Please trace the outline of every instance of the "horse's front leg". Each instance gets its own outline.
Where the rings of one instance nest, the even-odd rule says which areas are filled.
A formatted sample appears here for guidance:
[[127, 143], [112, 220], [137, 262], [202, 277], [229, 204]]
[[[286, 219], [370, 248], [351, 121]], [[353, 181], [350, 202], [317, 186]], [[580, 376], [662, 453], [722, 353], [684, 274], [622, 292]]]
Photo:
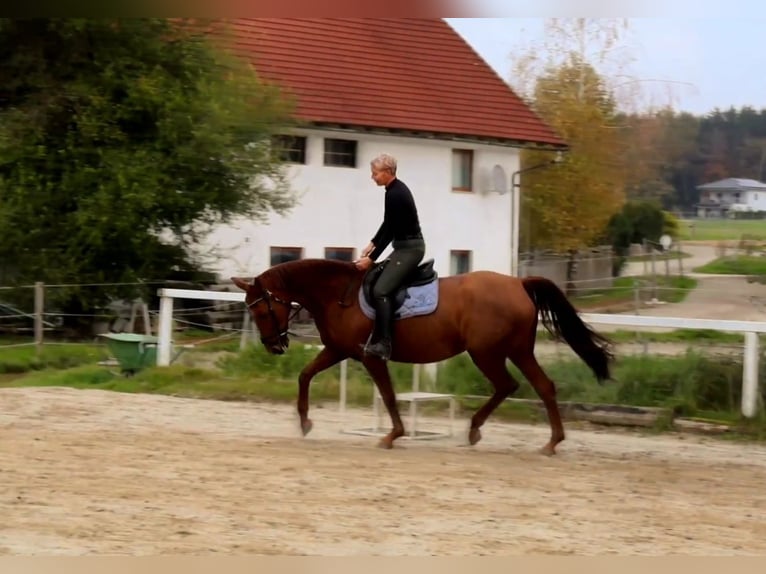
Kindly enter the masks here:
[[380, 359], [371, 357], [365, 357], [363, 364], [372, 377], [391, 418], [393, 428], [390, 433], [381, 439], [379, 446], [388, 449], [392, 448], [394, 440], [404, 435], [405, 431], [399, 412], [395, 394], [389, 372], [386, 363]]
[[298, 395], [297, 408], [300, 419], [300, 424], [303, 435], [306, 436], [311, 430], [313, 425], [312, 421], [308, 418], [308, 413], [309, 385], [314, 376], [340, 362], [345, 356], [330, 348], [324, 347], [316, 357], [307, 365], [302, 370], [299, 375], [299, 391]]

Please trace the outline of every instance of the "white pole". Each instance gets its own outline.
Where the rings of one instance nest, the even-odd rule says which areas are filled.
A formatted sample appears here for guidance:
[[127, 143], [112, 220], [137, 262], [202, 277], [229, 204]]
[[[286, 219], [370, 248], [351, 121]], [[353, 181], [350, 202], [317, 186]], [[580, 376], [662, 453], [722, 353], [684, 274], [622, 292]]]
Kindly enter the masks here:
[[745, 347], [743, 369], [743, 383], [742, 390], [741, 411], [744, 416], [751, 418], [755, 416], [757, 408], [758, 374], [758, 366], [759, 356], [758, 349], [759, 343], [758, 334], [754, 332], [747, 332], [745, 335]]
[[511, 228], [512, 238], [512, 257], [511, 276], [518, 276], [519, 272], [519, 249], [520, 201], [521, 188], [512, 186], [511, 192], [512, 210], [512, 224]]
[[162, 295], [160, 299], [158, 334], [159, 341], [158, 342], [157, 366], [169, 366], [171, 358], [172, 329], [173, 317], [173, 297]]
[[345, 358], [340, 364], [340, 388], [339, 407], [339, 411], [341, 414], [345, 414], [347, 395], [347, 361]]
[[[410, 412], [411, 424], [410, 435], [415, 438], [417, 430], [417, 401], [415, 396], [410, 403]], [[418, 393], [419, 391], [421, 364], [413, 364], [413, 372], [412, 393]]]

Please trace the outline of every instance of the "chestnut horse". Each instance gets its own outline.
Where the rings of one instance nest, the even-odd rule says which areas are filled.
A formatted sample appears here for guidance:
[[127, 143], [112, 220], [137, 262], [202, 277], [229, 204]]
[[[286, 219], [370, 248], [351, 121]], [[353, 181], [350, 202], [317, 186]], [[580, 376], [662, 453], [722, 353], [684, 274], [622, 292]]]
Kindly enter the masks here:
[[[514, 363], [533, 386], [546, 408], [551, 431], [550, 441], [540, 450], [547, 455], [554, 455], [556, 447], [565, 437], [557, 402], [555, 385], [538, 364], [534, 352], [539, 313], [546, 329], [558, 340], [565, 341], [590, 368], [600, 384], [610, 377], [611, 343], [584, 323], [565, 295], [551, 280], [541, 277], [518, 278], [490, 271], [477, 271], [446, 277], [427, 276], [430, 260], [419, 267], [421, 283], [434, 280], [438, 287], [438, 305], [433, 312], [394, 320], [392, 361], [408, 363], [430, 363], [442, 361], [465, 351], [494, 387], [494, 394], [472, 415], [468, 439], [472, 446], [481, 439], [480, 428], [500, 403], [518, 389], [519, 384], [506, 369], [506, 358]], [[268, 351], [274, 354], [283, 354], [289, 344], [288, 327], [294, 302], [312, 314], [324, 347], [300, 373], [297, 406], [303, 436], [310, 432], [312, 423], [308, 416], [309, 384], [315, 375], [347, 358], [360, 361], [372, 377], [391, 418], [393, 429], [380, 441], [380, 447], [389, 448], [405, 433], [386, 361], [363, 353], [363, 346], [372, 328], [372, 321], [361, 310], [359, 295], [363, 280], [381, 264], [366, 272], [358, 270], [352, 262], [320, 259], [304, 259], [277, 264], [252, 279], [232, 277], [233, 283], [246, 292], [245, 303]]]

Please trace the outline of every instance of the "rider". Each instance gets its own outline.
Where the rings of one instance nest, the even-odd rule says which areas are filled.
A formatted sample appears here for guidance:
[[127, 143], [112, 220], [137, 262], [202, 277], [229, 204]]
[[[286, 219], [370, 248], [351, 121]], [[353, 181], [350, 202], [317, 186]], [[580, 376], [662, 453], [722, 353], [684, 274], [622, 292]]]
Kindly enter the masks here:
[[373, 288], [373, 293], [375, 312], [375, 324], [371, 344], [365, 347], [365, 353], [377, 355], [385, 360], [390, 359], [394, 313], [392, 297], [404, 280], [421, 262], [425, 253], [425, 245], [413, 196], [407, 185], [397, 178], [397, 160], [388, 154], [382, 154], [370, 161], [371, 177], [377, 185], [385, 187], [384, 212], [383, 221], [376, 234], [355, 263], [358, 269], [368, 270], [391, 242], [394, 250], [388, 258], [388, 262]]

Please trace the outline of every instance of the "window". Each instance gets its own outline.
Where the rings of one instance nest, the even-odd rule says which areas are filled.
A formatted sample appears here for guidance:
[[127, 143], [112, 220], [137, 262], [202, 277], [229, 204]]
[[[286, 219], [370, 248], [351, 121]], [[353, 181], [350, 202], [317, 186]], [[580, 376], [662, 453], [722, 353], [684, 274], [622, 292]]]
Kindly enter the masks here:
[[325, 259], [332, 259], [350, 262], [354, 260], [354, 248], [336, 247], [326, 247], [325, 250]]
[[306, 164], [306, 137], [302, 136], [282, 135], [277, 135], [272, 137], [272, 147], [277, 158], [281, 161], [291, 163]]
[[333, 139], [324, 139], [324, 166], [356, 167], [357, 161], [357, 142], [353, 140]]
[[301, 259], [302, 255], [302, 248], [292, 247], [271, 247], [270, 252], [270, 265], [274, 266], [275, 265], [289, 261]]
[[457, 275], [466, 273], [471, 271], [471, 251], [461, 250], [452, 250], [450, 253], [450, 275]]
[[453, 191], [472, 191], [472, 186], [473, 150], [453, 150], [452, 155], [452, 187]]

